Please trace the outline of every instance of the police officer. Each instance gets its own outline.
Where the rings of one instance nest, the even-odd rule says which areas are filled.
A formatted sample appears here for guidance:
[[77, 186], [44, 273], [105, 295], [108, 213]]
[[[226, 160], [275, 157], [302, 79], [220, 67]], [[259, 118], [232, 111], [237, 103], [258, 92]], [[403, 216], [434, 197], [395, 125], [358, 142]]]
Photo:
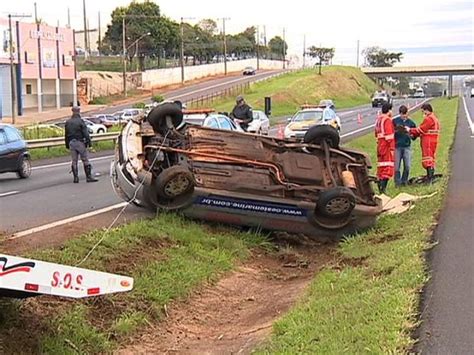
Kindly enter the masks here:
[[95, 182], [99, 181], [92, 176], [92, 167], [88, 159], [87, 147], [91, 147], [91, 141], [86, 124], [81, 117], [79, 107], [73, 107], [72, 110], [73, 113], [70, 119], [66, 121], [65, 130], [65, 140], [66, 148], [70, 150], [72, 161], [71, 169], [74, 177], [73, 183], [79, 183], [78, 168], [78, 158], [80, 155], [83, 164], [87, 182]]
[[239, 95], [236, 99], [236, 104], [233, 109], [230, 115], [232, 119], [238, 122], [243, 130], [247, 131], [249, 124], [253, 119], [252, 109], [244, 100], [243, 96]]

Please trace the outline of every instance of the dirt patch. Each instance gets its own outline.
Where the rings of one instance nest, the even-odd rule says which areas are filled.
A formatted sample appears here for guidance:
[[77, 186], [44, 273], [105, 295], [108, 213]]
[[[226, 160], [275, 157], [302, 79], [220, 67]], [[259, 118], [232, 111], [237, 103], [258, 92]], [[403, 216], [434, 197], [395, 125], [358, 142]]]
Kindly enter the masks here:
[[131, 344], [119, 350], [118, 354], [168, 353], [200, 354], [249, 353], [270, 334], [273, 322], [287, 312], [302, 293], [317, 271], [333, 258], [332, 246], [310, 245], [293, 247], [285, 246], [280, 247], [278, 252], [269, 254], [265, 253], [256, 254], [250, 261], [222, 279], [214, 286], [209, 286], [194, 294], [190, 300], [173, 304], [166, 309], [166, 318], [163, 322], [153, 325], [140, 336], [134, 339]]

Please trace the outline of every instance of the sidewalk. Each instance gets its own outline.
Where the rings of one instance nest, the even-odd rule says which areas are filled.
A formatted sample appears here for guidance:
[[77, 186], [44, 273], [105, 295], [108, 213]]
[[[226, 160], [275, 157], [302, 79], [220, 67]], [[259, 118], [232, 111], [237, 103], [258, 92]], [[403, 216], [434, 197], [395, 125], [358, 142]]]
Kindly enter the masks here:
[[474, 354], [474, 251], [474, 191], [473, 187], [474, 175], [474, 142], [466, 118], [464, 108], [460, 105], [457, 128], [454, 147], [451, 158], [452, 168], [452, 175], [449, 182], [448, 191], [443, 211], [434, 235], [434, 241], [438, 243], [429, 255], [429, 262], [431, 266], [431, 279], [424, 292], [421, 317], [422, 323], [419, 330], [420, 341], [416, 349], [422, 354]]
[[[71, 117], [71, 107], [65, 107], [60, 109], [54, 109], [41, 112], [43, 113], [31, 112], [26, 112], [24, 115], [15, 117], [16, 121], [15, 126], [18, 127], [26, 126], [58, 120], [62, 118]], [[98, 110], [106, 106], [103, 105], [87, 105], [85, 106], [81, 106], [81, 113], [85, 113]], [[0, 119], [0, 123], [12, 124], [12, 118], [7, 116]]]

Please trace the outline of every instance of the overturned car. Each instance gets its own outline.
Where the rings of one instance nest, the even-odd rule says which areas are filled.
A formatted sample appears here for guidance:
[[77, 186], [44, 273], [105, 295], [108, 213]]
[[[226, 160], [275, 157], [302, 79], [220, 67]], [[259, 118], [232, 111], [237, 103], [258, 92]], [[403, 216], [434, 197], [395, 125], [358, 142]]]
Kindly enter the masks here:
[[308, 130], [303, 142], [275, 138], [233, 131], [219, 130], [182, 123], [183, 113], [177, 103], [165, 102], [156, 107], [142, 120], [130, 121], [124, 128], [118, 140], [115, 157], [111, 167], [112, 183], [117, 194], [125, 200], [153, 210], [179, 210], [189, 217], [216, 222], [310, 235], [342, 235], [371, 226], [381, 211], [381, 201], [374, 195], [369, 174], [370, 161], [364, 153], [339, 147], [339, 135], [332, 126], [315, 126]]

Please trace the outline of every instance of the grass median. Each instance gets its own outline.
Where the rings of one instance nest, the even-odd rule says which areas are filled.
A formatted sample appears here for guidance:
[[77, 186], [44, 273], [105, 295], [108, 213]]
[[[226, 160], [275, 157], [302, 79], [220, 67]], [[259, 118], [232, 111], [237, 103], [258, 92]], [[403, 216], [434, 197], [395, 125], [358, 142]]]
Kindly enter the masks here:
[[[224, 272], [233, 268], [235, 264], [247, 258], [252, 248], [266, 245], [265, 239], [258, 235], [240, 232], [226, 228], [210, 228], [204, 224], [190, 221], [175, 214], [163, 214], [154, 219], [135, 222], [112, 230], [82, 267], [133, 276], [135, 280], [133, 292], [77, 301], [60, 300], [44, 297], [20, 303], [12, 302], [0, 303], [0, 341], [5, 352], [62, 354], [77, 353], [102, 353], [112, 351], [118, 344], [137, 332], [139, 328], [151, 321], [156, 321], [165, 313], [166, 305], [175, 300], [186, 298], [192, 291], [206, 283], [215, 281]], [[72, 265], [76, 265], [103, 235], [103, 231], [99, 231], [71, 240], [61, 249], [39, 251], [32, 256], [38, 259]]]
[[[414, 343], [411, 335], [418, 322], [418, 310], [421, 290], [428, 278], [425, 251], [432, 246], [430, 238], [443, 202], [449, 176], [449, 156], [454, 136], [458, 100], [437, 99], [433, 101], [434, 110], [440, 120], [442, 129], [437, 157], [437, 171], [445, 175], [440, 181], [432, 185], [421, 185], [396, 189], [391, 181], [387, 194], [394, 196], [401, 191], [417, 195], [426, 195], [436, 192], [435, 196], [417, 203], [413, 209], [402, 214], [381, 217], [374, 228], [364, 233], [347, 238], [339, 247], [339, 262], [329, 266], [316, 276], [305, 295], [293, 309], [274, 325], [272, 338], [258, 353], [392, 353], [407, 352]], [[348, 143], [350, 147], [364, 150], [371, 153], [372, 162], [376, 162], [375, 143], [372, 133]], [[421, 165], [421, 154], [418, 140], [413, 145], [412, 176], [425, 175]], [[416, 123], [421, 123], [421, 112], [414, 115]]]

